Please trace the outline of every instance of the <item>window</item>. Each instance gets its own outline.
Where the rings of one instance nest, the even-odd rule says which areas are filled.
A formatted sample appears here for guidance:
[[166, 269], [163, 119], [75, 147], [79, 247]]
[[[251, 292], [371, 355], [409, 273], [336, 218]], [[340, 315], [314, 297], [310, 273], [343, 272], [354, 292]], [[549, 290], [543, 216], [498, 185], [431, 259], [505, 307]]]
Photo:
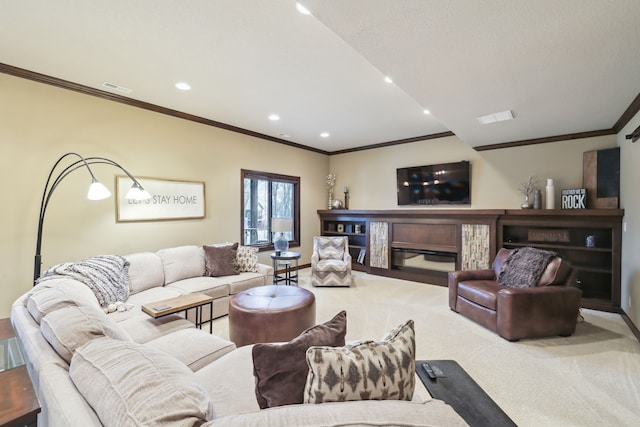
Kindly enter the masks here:
[[241, 170], [242, 188], [242, 204], [241, 208], [242, 222], [242, 228], [241, 233], [243, 245], [258, 247], [262, 250], [273, 249], [274, 232], [272, 232], [272, 218], [289, 218], [293, 221], [291, 231], [283, 233], [289, 241], [291, 246], [299, 246], [300, 178], [291, 176], [281, 175], [265, 172]]

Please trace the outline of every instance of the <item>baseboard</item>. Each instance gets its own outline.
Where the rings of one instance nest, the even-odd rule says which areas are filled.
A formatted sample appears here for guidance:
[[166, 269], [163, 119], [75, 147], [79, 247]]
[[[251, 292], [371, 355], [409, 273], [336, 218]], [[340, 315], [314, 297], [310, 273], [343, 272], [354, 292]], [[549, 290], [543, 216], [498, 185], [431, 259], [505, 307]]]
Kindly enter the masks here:
[[640, 343], [640, 329], [635, 325], [624, 311], [623, 309], [620, 309], [620, 312], [621, 316], [625, 322], [629, 327], [636, 338]]

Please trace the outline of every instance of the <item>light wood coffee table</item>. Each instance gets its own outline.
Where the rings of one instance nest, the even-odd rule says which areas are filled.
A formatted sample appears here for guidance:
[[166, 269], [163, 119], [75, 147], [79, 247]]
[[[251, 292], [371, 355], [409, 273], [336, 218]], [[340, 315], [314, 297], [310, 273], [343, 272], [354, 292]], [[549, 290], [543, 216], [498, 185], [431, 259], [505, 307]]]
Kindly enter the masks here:
[[[195, 325], [201, 329], [203, 324], [209, 323], [209, 332], [212, 333], [213, 317], [213, 297], [199, 293], [192, 293], [172, 298], [150, 303], [142, 305], [142, 311], [154, 318], [158, 318], [183, 311], [185, 312], [185, 318], [187, 318], [187, 312], [191, 309], [195, 309], [196, 318]], [[205, 305], [209, 305], [210, 311], [209, 319], [205, 320], [202, 317], [202, 310]]]

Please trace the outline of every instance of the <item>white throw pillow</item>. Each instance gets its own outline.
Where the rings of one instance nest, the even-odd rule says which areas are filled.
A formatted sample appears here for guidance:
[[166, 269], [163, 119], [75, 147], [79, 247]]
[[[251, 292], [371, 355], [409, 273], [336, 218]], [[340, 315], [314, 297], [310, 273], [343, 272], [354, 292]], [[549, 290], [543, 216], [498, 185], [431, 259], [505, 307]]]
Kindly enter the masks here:
[[237, 247], [236, 262], [240, 272], [257, 272], [258, 254], [259, 251], [257, 247], [241, 246]]

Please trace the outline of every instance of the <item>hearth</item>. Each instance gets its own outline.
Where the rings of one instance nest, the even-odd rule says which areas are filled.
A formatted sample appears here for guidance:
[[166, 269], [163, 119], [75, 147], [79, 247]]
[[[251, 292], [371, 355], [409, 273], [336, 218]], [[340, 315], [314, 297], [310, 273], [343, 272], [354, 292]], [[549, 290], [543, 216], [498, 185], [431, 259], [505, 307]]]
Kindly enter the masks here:
[[425, 271], [433, 272], [434, 271], [447, 273], [456, 269], [456, 253], [430, 250], [407, 248], [392, 248], [392, 269], [418, 273]]

